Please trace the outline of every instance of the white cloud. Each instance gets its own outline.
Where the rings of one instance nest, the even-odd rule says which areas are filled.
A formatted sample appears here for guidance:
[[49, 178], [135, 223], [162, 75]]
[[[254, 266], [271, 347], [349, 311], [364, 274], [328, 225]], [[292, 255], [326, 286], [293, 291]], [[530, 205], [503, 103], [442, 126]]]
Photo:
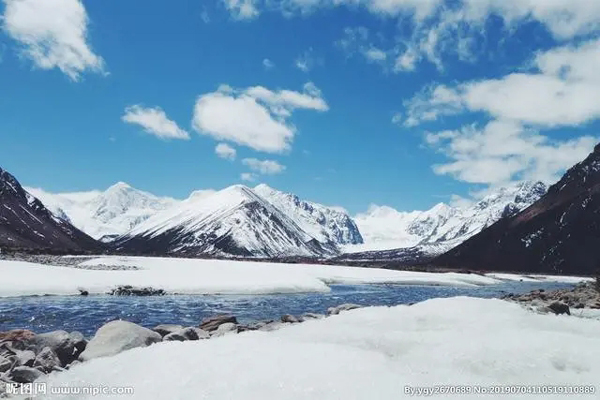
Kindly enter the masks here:
[[77, 81], [82, 73], [88, 71], [104, 73], [104, 62], [102, 58], [94, 53], [87, 42], [88, 16], [82, 3], [78, 0], [4, 0], [5, 8], [2, 23], [4, 31], [23, 46], [22, 52], [28, 58], [39, 68], [44, 69], [58, 68], [73, 80]]
[[240, 179], [244, 181], [253, 182], [255, 181], [257, 177], [255, 174], [245, 172], [247, 173], [241, 173], [240, 178]]
[[260, 13], [258, 7], [258, 0], [222, 0], [224, 4], [227, 9], [231, 14], [234, 19], [241, 20], [249, 20], [258, 17]]
[[266, 58], [263, 61], [263, 67], [267, 70], [273, 69], [275, 66], [275, 65], [270, 59]]
[[242, 160], [242, 163], [250, 168], [251, 170], [264, 175], [273, 175], [282, 173], [286, 168], [286, 167], [273, 160], [259, 160], [255, 158], [247, 158]]
[[462, 60], [471, 62], [475, 60], [477, 43], [486, 40], [488, 23], [492, 17], [504, 23], [504, 35], [509, 36], [518, 31], [517, 27], [533, 23], [539, 25], [559, 42], [594, 35], [600, 28], [600, 2], [592, 0], [286, 0], [280, 1], [262, 0], [259, 8], [281, 11], [287, 16], [304, 15], [318, 9], [329, 9], [335, 7], [346, 7], [352, 10], [365, 9], [374, 14], [397, 22], [399, 34], [385, 46], [377, 46], [378, 52], [369, 51], [368, 46], [359, 51], [367, 61], [375, 61], [396, 72], [406, 72], [415, 70], [419, 62], [426, 60], [432, 63], [441, 71], [444, 67], [444, 57], [451, 54]]
[[575, 46], [565, 46], [536, 55], [532, 66], [537, 70], [530, 73], [513, 73], [501, 78], [467, 82], [452, 88], [443, 85], [427, 88], [405, 104], [408, 116], [406, 123], [409, 127], [425, 121], [435, 120], [443, 115], [459, 114], [465, 111], [483, 111], [495, 118], [518, 121], [525, 124], [548, 127], [565, 126], [574, 126], [600, 118], [600, 76], [597, 72], [600, 68], [600, 40], [594, 40]]
[[229, 141], [261, 151], [275, 153], [280, 153], [289, 150], [297, 129], [288, 120], [296, 109], [303, 109], [314, 110], [323, 112], [328, 110], [327, 104], [314, 84], [308, 83], [305, 87], [303, 92], [284, 90], [273, 91], [261, 86], [256, 86], [245, 89], [235, 89], [223, 84], [216, 92], [200, 95], [196, 102], [192, 124], [196, 131], [219, 140]]
[[225, 143], [220, 143], [216, 146], [215, 150], [215, 154], [216, 153], [218, 157], [230, 160], [235, 160], [237, 154], [236, 149], [232, 147]]
[[168, 118], [163, 110], [159, 107], [149, 108], [145, 108], [139, 105], [134, 105], [126, 108], [125, 113], [122, 118], [123, 121], [128, 123], [140, 125], [146, 132], [162, 139], [184, 139], [186, 140], [190, 138], [188, 132], [182, 129], [173, 121]]
[[585, 158], [592, 150], [599, 139], [590, 135], [563, 141], [554, 141], [534, 130], [527, 129], [517, 122], [503, 120], [489, 122], [482, 130], [473, 125], [455, 131], [427, 132], [424, 139], [428, 145], [442, 153], [450, 159], [449, 163], [434, 165], [434, 173], [441, 175], [449, 175], [463, 182], [493, 185], [503, 185], [512, 181], [525, 180], [541, 180], [549, 183], [555, 181], [563, 171]]

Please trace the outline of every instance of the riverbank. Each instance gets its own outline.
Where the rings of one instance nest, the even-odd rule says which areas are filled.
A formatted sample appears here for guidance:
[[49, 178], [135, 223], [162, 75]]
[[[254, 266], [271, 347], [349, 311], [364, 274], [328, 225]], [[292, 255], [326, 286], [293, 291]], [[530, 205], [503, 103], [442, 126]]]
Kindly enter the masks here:
[[[100, 355], [98, 348], [111, 355], [91, 358], [66, 370], [41, 377], [38, 381], [52, 387], [128, 387], [135, 391], [127, 399], [164, 400], [189, 398], [232, 399], [282, 398], [294, 400], [323, 399], [399, 399], [411, 397], [410, 390], [443, 385], [465, 391], [478, 387], [558, 388], [571, 391], [570, 399], [593, 399], [600, 367], [600, 322], [570, 316], [533, 313], [514, 303], [501, 300], [456, 297], [445, 299], [434, 299], [408, 306], [361, 308], [322, 318], [308, 318], [303, 323], [279, 322], [276, 330], [244, 330], [227, 318], [203, 322], [204, 328], [211, 340], [165, 340], [173, 328], [167, 327], [160, 333], [124, 323], [99, 329], [97, 334], [112, 339], [93, 345], [93, 338], [81, 354]], [[146, 348], [132, 348], [119, 353], [114, 351], [121, 339], [129, 345], [137, 343], [154, 343]], [[503, 399], [508, 393], [497, 392], [479, 395], [471, 394], [469, 398]], [[201, 324], [193, 329], [180, 330], [173, 337], [197, 334]], [[81, 394], [78, 399], [103, 399], [111, 396]], [[74, 398], [67, 395], [54, 394], [43, 397], [51, 400]], [[454, 393], [433, 397], [437, 399], [462, 398]], [[529, 393], [528, 398], [548, 398], [548, 392], [536, 396]]]

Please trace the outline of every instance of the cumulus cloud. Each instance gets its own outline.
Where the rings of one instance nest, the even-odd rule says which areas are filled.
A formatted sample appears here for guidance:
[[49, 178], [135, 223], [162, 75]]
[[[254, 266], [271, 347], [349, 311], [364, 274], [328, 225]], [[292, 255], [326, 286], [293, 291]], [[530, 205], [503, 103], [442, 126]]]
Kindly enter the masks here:
[[535, 130], [524, 128], [519, 122], [504, 120], [493, 120], [480, 129], [474, 124], [455, 131], [429, 132], [425, 135], [426, 143], [449, 158], [449, 162], [433, 166], [435, 174], [449, 175], [459, 180], [470, 183], [494, 185], [502, 185], [512, 181], [525, 180], [540, 180], [550, 183], [555, 181], [563, 171], [580, 161], [592, 151], [599, 138], [586, 136], [563, 141], [554, 141]]
[[323, 112], [328, 110], [328, 105], [315, 85], [310, 83], [304, 86], [303, 92], [284, 90], [273, 91], [261, 86], [255, 86], [244, 89], [235, 89], [223, 84], [216, 92], [204, 94], [198, 97], [195, 105], [192, 126], [199, 133], [210, 136], [218, 140], [229, 141], [261, 151], [273, 153], [280, 153], [290, 150], [296, 129], [288, 120], [296, 109], [314, 110]]
[[190, 138], [188, 132], [180, 128], [177, 123], [169, 119], [165, 113], [160, 107], [146, 108], [139, 105], [134, 105], [126, 108], [125, 113], [122, 117], [123, 122], [139, 125], [148, 133], [162, 139], [182, 139], [186, 140]]
[[597, 72], [600, 68], [600, 40], [593, 40], [574, 46], [565, 46], [538, 54], [533, 61], [534, 72], [526, 73], [513, 73], [497, 79], [471, 81], [452, 87], [441, 85], [427, 88], [405, 104], [407, 111], [406, 125], [413, 126], [425, 121], [437, 120], [440, 116], [458, 114], [466, 111], [475, 112], [482, 111], [495, 118], [519, 121], [526, 124], [548, 127], [573, 126], [600, 118], [600, 77]]
[[247, 158], [242, 160], [242, 163], [247, 166], [252, 170], [263, 175], [273, 175], [282, 173], [286, 168], [286, 167], [273, 160], [261, 160], [254, 158]]
[[237, 154], [236, 149], [232, 147], [225, 143], [219, 143], [215, 148], [215, 153], [216, 153], [218, 157], [229, 160], [235, 160]]
[[258, 7], [258, 0], [222, 0], [226, 8], [230, 13], [233, 18], [239, 20], [248, 20], [256, 18], [260, 13]]
[[2, 27], [7, 34], [22, 45], [22, 54], [33, 62], [36, 67], [43, 69], [58, 68], [70, 78], [76, 82], [82, 74], [87, 71], [104, 73], [104, 60], [92, 51], [87, 41], [87, 34], [89, 19], [83, 4], [78, 0], [4, 0], [5, 8], [2, 18]]

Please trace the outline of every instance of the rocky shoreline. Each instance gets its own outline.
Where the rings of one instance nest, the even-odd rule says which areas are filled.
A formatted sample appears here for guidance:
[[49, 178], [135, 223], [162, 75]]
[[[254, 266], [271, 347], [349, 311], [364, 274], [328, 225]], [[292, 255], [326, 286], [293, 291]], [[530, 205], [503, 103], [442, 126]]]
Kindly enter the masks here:
[[542, 289], [533, 291], [529, 293], [520, 295], [511, 294], [505, 295], [502, 299], [518, 303], [534, 309], [539, 312], [545, 313], [564, 314], [571, 315], [571, 309], [600, 309], [600, 284], [597, 282], [584, 282], [577, 284], [573, 289], [565, 289], [550, 291], [548, 292]]
[[178, 341], [194, 341], [211, 339], [247, 331], [273, 331], [289, 325], [301, 323], [306, 321], [324, 318], [346, 311], [363, 307], [355, 304], [343, 304], [328, 309], [326, 314], [306, 313], [298, 316], [284, 315], [278, 320], [268, 320], [245, 324], [239, 323], [236, 317], [231, 315], [217, 315], [203, 319], [198, 326], [186, 327], [180, 325], [162, 324], [151, 329], [123, 320], [114, 320], [103, 325], [89, 341], [79, 332], [56, 331], [38, 334], [23, 329], [0, 332], [0, 398], [8, 398], [7, 385], [13, 384], [22, 385], [34, 382], [48, 374], [65, 371], [76, 365], [96, 358], [112, 356], [133, 348], [150, 346], [161, 342]]

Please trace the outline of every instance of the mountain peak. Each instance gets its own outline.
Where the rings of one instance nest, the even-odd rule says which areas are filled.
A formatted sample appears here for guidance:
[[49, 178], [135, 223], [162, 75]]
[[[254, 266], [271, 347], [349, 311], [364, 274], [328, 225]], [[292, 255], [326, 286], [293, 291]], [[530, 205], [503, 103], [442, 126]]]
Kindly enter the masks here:
[[131, 186], [125, 182], [121, 181], [120, 181], [110, 186], [107, 190], [107, 192], [111, 191], [124, 190], [132, 189], [132, 186]]

